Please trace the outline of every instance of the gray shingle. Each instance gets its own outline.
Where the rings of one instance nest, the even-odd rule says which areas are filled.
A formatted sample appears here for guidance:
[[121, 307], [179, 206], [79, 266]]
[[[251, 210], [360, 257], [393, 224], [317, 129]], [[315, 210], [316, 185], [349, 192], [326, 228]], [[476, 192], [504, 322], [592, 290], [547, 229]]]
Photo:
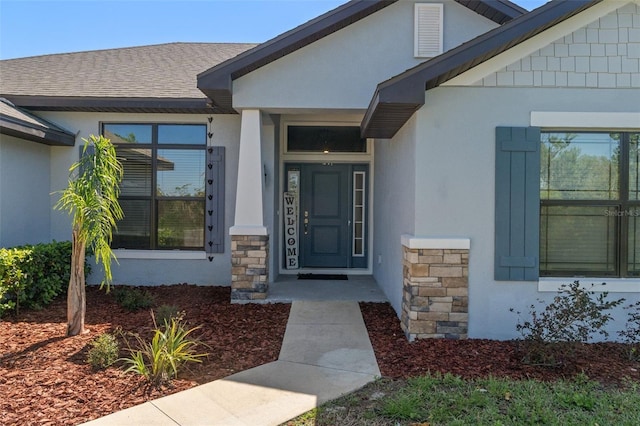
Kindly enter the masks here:
[[127, 98], [182, 98], [201, 99], [205, 97], [196, 87], [196, 75], [255, 46], [255, 44], [213, 43], [171, 43], [157, 45], [38, 56], [0, 61], [0, 94], [5, 96], [14, 95], [68, 97]]

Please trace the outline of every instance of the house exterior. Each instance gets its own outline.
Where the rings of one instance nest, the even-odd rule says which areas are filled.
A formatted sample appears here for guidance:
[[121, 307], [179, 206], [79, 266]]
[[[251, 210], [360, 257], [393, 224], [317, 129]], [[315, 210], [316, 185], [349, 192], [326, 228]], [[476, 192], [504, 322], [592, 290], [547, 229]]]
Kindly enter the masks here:
[[[640, 5], [637, 0], [553, 1], [529, 13], [509, 1], [353, 1], [261, 45], [175, 44], [47, 56], [1, 61], [0, 107], [0, 246], [68, 239], [70, 218], [51, 209], [57, 198], [49, 194], [66, 187], [69, 166], [78, 158], [81, 139], [102, 132], [115, 142], [125, 170], [121, 201], [125, 214], [113, 242], [119, 264], [113, 270], [115, 282], [143, 285], [184, 282], [206, 285], [231, 285], [234, 301], [263, 300], [278, 276], [302, 273], [372, 274], [396, 311], [409, 339], [432, 337], [514, 338], [516, 317], [509, 308], [525, 312], [538, 300], [550, 300], [561, 285], [579, 279], [583, 284], [633, 302], [640, 300]], [[622, 328], [626, 313], [616, 309], [610, 331]]]

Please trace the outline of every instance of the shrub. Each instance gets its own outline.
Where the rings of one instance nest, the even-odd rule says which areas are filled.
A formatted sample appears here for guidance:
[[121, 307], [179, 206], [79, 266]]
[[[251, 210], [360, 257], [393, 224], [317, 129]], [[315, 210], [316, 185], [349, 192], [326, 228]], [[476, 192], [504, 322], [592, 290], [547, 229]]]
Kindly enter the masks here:
[[640, 300], [634, 304], [631, 304], [625, 307], [625, 310], [628, 310], [628, 319], [624, 330], [618, 332], [619, 336], [623, 338], [623, 341], [629, 345], [629, 360], [640, 360]]
[[114, 363], [118, 360], [119, 352], [119, 345], [115, 336], [108, 333], [103, 333], [90, 343], [91, 347], [88, 353], [87, 362], [95, 369], [101, 369], [106, 368]]
[[133, 312], [153, 306], [154, 302], [153, 296], [148, 291], [133, 287], [120, 286], [114, 289], [113, 296], [117, 304], [128, 311]]
[[136, 349], [129, 348], [132, 357], [122, 359], [129, 367], [124, 371], [134, 372], [143, 376], [154, 386], [159, 387], [177, 377], [178, 372], [184, 364], [191, 362], [201, 362], [201, 358], [208, 355], [196, 353], [195, 349], [200, 343], [196, 340], [190, 338], [190, 334], [201, 327], [195, 327], [187, 330], [184, 322], [173, 318], [168, 322], [164, 322], [162, 328], [156, 327], [152, 340], [148, 342], [144, 341], [139, 335], [134, 335], [140, 348]]
[[25, 250], [15, 250], [0, 249], [0, 316], [6, 311], [14, 309], [18, 312], [19, 306], [19, 302], [27, 282], [25, 275], [21, 267], [24, 263], [29, 253]]
[[576, 344], [588, 342], [596, 334], [608, 337], [605, 326], [612, 318], [607, 311], [623, 303], [624, 299], [607, 301], [608, 293], [604, 292], [593, 298], [594, 292], [586, 290], [580, 287], [579, 281], [574, 281], [571, 285], [562, 285], [560, 290], [551, 303], [545, 306], [542, 312], [536, 311], [536, 306], [532, 304], [529, 312], [531, 319], [523, 322], [518, 321], [516, 328], [525, 340], [523, 362], [539, 365], [557, 366], [570, 363], [575, 349]]
[[[50, 243], [24, 246], [8, 249], [0, 248], [0, 316], [8, 310], [13, 309], [17, 310], [22, 307], [36, 309], [44, 308], [57, 296], [66, 292], [70, 274], [71, 248], [71, 242], [54, 242]], [[85, 263], [85, 273], [89, 274], [91, 269], [88, 263]]]
[[162, 324], [166, 322], [170, 322], [172, 318], [180, 321], [184, 320], [185, 315], [185, 311], [179, 311], [179, 308], [177, 306], [164, 304], [157, 308], [155, 315], [155, 319], [157, 322]]

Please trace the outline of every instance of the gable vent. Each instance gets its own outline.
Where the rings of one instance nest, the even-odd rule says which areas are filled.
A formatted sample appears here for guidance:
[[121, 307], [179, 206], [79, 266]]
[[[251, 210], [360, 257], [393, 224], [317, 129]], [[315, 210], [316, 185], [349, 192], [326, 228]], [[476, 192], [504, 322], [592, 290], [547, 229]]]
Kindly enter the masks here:
[[429, 58], [434, 57], [442, 53], [443, 49], [443, 4], [415, 4], [415, 44], [414, 55], [418, 58]]

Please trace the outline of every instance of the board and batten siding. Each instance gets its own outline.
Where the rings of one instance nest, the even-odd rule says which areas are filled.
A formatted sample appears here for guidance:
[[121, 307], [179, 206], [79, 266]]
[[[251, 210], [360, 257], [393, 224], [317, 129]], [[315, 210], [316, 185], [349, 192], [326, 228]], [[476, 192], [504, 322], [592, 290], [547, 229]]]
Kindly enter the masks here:
[[539, 246], [540, 173], [540, 129], [536, 127], [523, 128], [507, 127], [496, 127], [495, 214], [495, 280], [530, 281], [537, 281], [539, 277]]

